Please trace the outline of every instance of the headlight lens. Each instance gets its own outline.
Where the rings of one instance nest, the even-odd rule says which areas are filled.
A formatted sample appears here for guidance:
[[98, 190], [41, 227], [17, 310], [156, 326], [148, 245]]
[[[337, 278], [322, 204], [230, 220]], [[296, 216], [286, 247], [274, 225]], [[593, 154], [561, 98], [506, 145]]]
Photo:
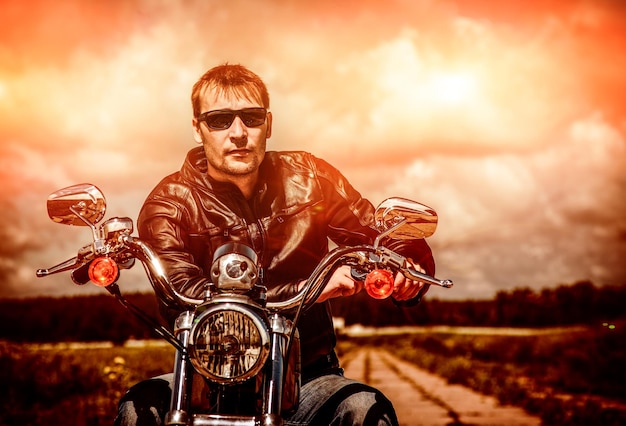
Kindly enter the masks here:
[[257, 313], [242, 305], [223, 303], [208, 309], [200, 314], [192, 327], [190, 337], [190, 359], [197, 371], [203, 375], [222, 384], [242, 382], [257, 374], [263, 367], [268, 355], [270, 335], [264, 322]]

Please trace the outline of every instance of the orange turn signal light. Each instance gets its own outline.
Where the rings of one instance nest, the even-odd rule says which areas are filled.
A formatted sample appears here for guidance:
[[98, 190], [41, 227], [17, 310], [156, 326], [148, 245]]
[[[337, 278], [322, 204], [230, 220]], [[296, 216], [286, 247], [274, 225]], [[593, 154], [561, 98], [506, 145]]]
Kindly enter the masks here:
[[118, 279], [119, 273], [119, 269], [115, 261], [108, 257], [100, 257], [93, 260], [90, 265], [88, 273], [91, 281], [95, 284], [102, 287], [106, 287], [114, 283]]
[[379, 299], [383, 299], [389, 297], [392, 293], [394, 289], [394, 276], [389, 270], [381, 269], [376, 269], [367, 274], [364, 285], [367, 292], [372, 298]]

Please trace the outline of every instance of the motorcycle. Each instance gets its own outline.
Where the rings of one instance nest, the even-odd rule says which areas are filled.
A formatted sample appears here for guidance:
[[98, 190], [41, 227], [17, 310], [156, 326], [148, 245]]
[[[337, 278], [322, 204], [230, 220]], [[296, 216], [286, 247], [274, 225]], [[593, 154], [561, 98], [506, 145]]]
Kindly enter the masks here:
[[[342, 265], [350, 265], [354, 279], [365, 280], [365, 288], [370, 296], [379, 299], [391, 296], [395, 273], [400, 272], [410, 279], [446, 288], [452, 287], [452, 281], [431, 277], [412, 268], [408, 259], [384, 246], [389, 236], [395, 239], [416, 239], [429, 237], [435, 232], [438, 216], [430, 207], [402, 198], [388, 198], [375, 209], [375, 221], [379, 234], [372, 244], [334, 248], [322, 259], [298, 294], [285, 301], [268, 301], [265, 288], [259, 281], [259, 268], [256, 254], [249, 246], [236, 242], [226, 243], [215, 251], [210, 272], [211, 282], [200, 299], [179, 293], [171, 283], [156, 253], [147, 243], [132, 235], [134, 230], [133, 221], [127, 217], [115, 217], [102, 222], [106, 212], [106, 201], [102, 192], [92, 184], [79, 184], [56, 191], [47, 198], [48, 215], [55, 223], [90, 227], [93, 241], [80, 249], [76, 256], [51, 268], [38, 270], [36, 276], [41, 277], [71, 270], [71, 280], [80, 285], [91, 282], [104, 288], [121, 302], [129, 311], [155, 330], [159, 335], [176, 348], [173, 370], [174, 384], [165, 425], [228, 426], [283, 425], [283, 415], [297, 408], [300, 388], [300, 350], [297, 324], [301, 316], [317, 299], [336, 268]], [[140, 262], [157, 297], [165, 305], [180, 312], [171, 331], [125, 298], [117, 283], [121, 270], [132, 268], [136, 260]]]

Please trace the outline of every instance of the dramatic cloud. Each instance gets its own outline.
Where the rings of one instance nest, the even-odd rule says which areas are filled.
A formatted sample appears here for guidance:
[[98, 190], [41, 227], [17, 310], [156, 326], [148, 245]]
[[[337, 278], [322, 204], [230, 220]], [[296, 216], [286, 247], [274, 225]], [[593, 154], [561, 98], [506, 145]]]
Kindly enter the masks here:
[[433, 239], [433, 247], [439, 255], [440, 273], [453, 278], [464, 285], [459, 291], [467, 295], [491, 294], [496, 290], [522, 286], [541, 287], [573, 282], [584, 277], [598, 283], [624, 282], [626, 271], [622, 266], [626, 237], [626, 199], [624, 195], [626, 187], [626, 145], [623, 137], [599, 115], [593, 115], [571, 125], [568, 133], [551, 145], [527, 154], [498, 154], [469, 158], [449, 156], [432, 156], [417, 160], [391, 183], [376, 194], [377, 198], [389, 194], [421, 199], [431, 204], [440, 214], [439, 230]]
[[3, 242], [0, 259], [0, 296], [28, 296], [88, 290], [71, 287], [66, 277], [34, 281], [34, 269], [70, 258], [88, 239], [90, 233], [48, 223], [44, 198], [59, 187], [89, 180], [105, 191], [113, 215], [135, 217], [148, 191], [165, 175], [179, 169], [186, 150], [192, 147], [189, 93], [194, 81], [209, 67], [226, 61], [248, 65], [266, 80], [271, 93], [275, 127], [269, 149], [306, 149], [336, 165], [374, 203], [394, 194], [413, 198], [437, 208], [442, 222], [433, 240], [440, 274], [459, 282], [454, 290], [434, 292], [439, 297], [491, 297], [497, 290], [523, 285], [543, 287], [587, 278], [599, 283], [623, 283], [625, 272], [619, 260], [626, 254], [626, 154], [626, 115], [619, 94], [626, 92], [624, 10], [619, 2], [546, 0], [527, 5], [523, 2], [451, 1], [282, 2], [217, 1], [163, 2], [154, 0], [125, 2], [62, 0], [51, 9], [47, 2], [8, 0], [0, 11], [0, 200]]

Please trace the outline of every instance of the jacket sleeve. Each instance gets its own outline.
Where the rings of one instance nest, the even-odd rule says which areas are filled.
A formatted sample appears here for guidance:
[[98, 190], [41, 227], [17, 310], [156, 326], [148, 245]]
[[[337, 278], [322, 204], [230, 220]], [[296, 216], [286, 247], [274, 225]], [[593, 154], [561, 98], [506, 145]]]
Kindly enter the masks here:
[[323, 160], [315, 159], [316, 174], [322, 188], [326, 211], [327, 229], [328, 237], [335, 243], [339, 245], [352, 245], [372, 243], [378, 232], [374, 228], [374, 206], [358, 192], [338, 170]]
[[193, 298], [200, 298], [205, 287], [210, 281], [209, 277], [205, 276], [203, 270], [195, 264], [193, 256], [187, 249], [189, 242], [189, 236], [183, 223], [185, 210], [181, 203], [177, 203], [175, 198], [169, 197], [160, 197], [153, 192], [143, 205], [137, 222], [139, 237], [146, 242], [157, 252], [170, 279], [178, 292]]
[[[330, 206], [329, 229], [329, 238], [339, 245], [350, 245], [366, 243], [372, 243], [378, 232], [375, 228], [374, 209], [373, 205], [361, 196], [359, 192], [355, 190], [341, 173], [323, 160], [317, 159], [318, 176], [326, 189], [324, 193]], [[416, 240], [393, 240], [388, 243], [387, 247], [408, 258], [415, 263], [420, 265], [429, 275], [434, 275], [435, 269], [435, 264], [431, 249], [423, 238]], [[430, 286], [426, 285], [414, 299], [395, 303], [401, 306], [413, 306], [419, 302]]]

